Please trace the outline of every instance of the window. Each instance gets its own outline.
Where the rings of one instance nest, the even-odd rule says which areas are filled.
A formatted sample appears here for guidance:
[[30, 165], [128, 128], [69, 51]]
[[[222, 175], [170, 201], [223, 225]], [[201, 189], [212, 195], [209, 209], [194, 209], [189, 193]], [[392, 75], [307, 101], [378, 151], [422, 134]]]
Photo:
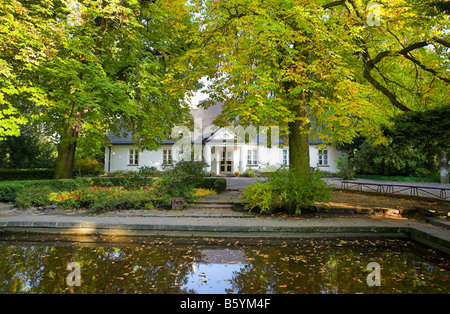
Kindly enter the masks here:
[[173, 163], [172, 154], [172, 150], [170, 149], [164, 149], [163, 152], [163, 164], [166, 165], [172, 165]]
[[318, 165], [321, 166], [327, 166], [328, 164], [328, 150], [326, 149], [322, 150], [319, 150], [318, 157]]
[[258, 164], [257, 155], [257, 149], [252, 149], [254, 150], [248, 150], [247, 157], [247, 165], [256, 165]]
[[283, 150], [282, 163], [284, 165], [288, 165], [289, 161], [289, 157], [288, 150], [286, 149]]
[[129, 152], [129, 165], [133, 165], [134, 166], [139, 164], [139, 150], [135, 150], [131, 149]]

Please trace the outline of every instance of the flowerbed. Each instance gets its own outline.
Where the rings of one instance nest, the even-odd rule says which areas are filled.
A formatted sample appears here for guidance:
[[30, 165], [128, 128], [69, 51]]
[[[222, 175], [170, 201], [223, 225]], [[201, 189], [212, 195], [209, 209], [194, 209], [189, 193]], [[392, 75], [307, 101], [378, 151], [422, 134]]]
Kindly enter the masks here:
[[103, 211], [115, 209], [126, 209], [145, 208], [150, 209], [154, 207], [154, 203], [157, 202], [157, 198], [154, 188], [152, 187], [133, 190], [126, 190], [121, 186], [105, 187], [93, 186], [74, 191], [54, 192], [50, 193], [49, 198], [49, 202], [58, 206], [69, 209], [86, 208], [96, 211]]
[[[137, 189], [127, 189], [122, 186], [116, 186], [104, 187], [100, 186], [84, 187], [76, 190], [66, 191], [53, 191], [47, 187], [30, 187], [23, 190], [15, 203], [21, 208], [27, 208], [31, 206], [37, 206], [56, 205], [64, 209], [78, 209], [83, 208], [98, 212], [111, 210], [134, 209], [150, 209], [165, 204], [155, 184]], [[194, 197], [200, 197], [218, 193], [214, 190], [198, 188], [194, 190]]]

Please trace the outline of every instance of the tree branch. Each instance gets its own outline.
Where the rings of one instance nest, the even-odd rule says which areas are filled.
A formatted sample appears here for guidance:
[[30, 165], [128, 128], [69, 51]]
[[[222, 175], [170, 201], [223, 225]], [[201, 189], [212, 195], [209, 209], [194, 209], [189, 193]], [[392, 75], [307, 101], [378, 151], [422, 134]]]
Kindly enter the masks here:
[[436, 70], [429, 68], [423, 64], [418, 60], [411, 55], [410, 52], [417, 49], [425, 47], [435, 42], [445, 45], [448, 45], [449, 43], [441, 39], [437, 38], [432, 38], [432, 39], [425, 41], [418, 42], [405, 47], [398, 51], [394, 51], [390, 50], [379, 53], [376, 57], [370, 60], [366, 60], [365, 63], [366, 67], [371, 71], [375, 66], [378, 63], [384, 58], [388, 56], [401, 55], [412, 62], [420, 67], [424, 70], [431, 73], [440, 79], [450, 84], [450, 79], [440, 76]]
[[403, 111], [411, 111], [409, 108], [404, 105], [398, 100], [396, 95], [390, 91], [384, 86], [377, 81], [371, 74], [369, 69], [365, 66], [363, 73], [364, 78], [366, 78], [373, 86], [387, 97], [394, 106]]

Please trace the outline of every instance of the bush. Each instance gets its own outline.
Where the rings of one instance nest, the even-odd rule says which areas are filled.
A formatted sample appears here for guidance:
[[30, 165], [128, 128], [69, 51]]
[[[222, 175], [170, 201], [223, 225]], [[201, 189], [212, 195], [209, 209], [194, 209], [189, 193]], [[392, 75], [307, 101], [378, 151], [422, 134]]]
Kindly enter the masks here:
[[204, 178], [194, 187], [198, 188], [202, 188], [207, 189], [214, 190], [218, 193], [221, 193], [226, 189], [227, 183], [226, 179], [222, 178], [213, 178], [207, 177], [209, 178]]
[[54, 169], [0, 169], [0, 181], [34, 180], [46, 180], [54, 178]]
[[99, 212], [116, 209], [153, 208], [153, 202], [155, 198], [154, 189], [126, 190], [122, 187], [101, 187], [95, 186], [93, 187], [86, 187], [76, 191], [70, 192], [59, 192], [50, 194], [50, 199], [53, 204], [56, 204], [64, 208], [74, 209], [79, 208], [84, 208]]
[[353, 179], [355, 174], [352, 165], [351, 167], [350, 159], [348, 155], [349, 154], [345, 154], [341, 157], [338, 157], [336, 161], [337, 163], [338, 172], [338, 176], [345, 180], [349, 180]]
[[97, 160], [91, 157], [86, 157], [84, 158], [76, 161], [74, 165], [74, 173], [77, 173], [81, 175], [92, 175], [96, 174], [101, 170], [101, 166], [103, 166]]
[[195, 190], [194, 189], [202, 183], [206, 174], [204, 170], [206, 163], [202, 161], [181, 161], [176, 163], [174, 167], [165, 172], [163, 176], [156, 181], [157, 190], [164, 206], [171, 206], [173, 196], [183, 198], [187, 201], [194, 199]]
[[264, 182], [255, 182], [244, 189], [243, 199], [247, 202], [246, 208], [250, 210], [258, 209], [261, 212], [271, 212], [278, 209], [285, 210], [289, 213], [301, 214], [302, 208], [306, 208], [315, 204], [315, 202], [325, 202], [329, 200], [332, 191], [327, 187], [326, 182], [322, 180], [320, 173], [313, 171], [309, 177], [297, 177], [293, 171], [282, 169], [274, 172], [268, 173], [268, 179]]
[[28, 208], [32, 206], [44, 206], [50, 204], [49, 196], [52, 191], [51, 187], [45, 186], [30, 186], [22, 189], [18, 194], [16, 198], [16, 205], [20, 208]]
[[[94, 186], [110, 187], [123, 185], [127, 183], [127, 178], [115, 178], [85, 178], [69, 179], [47, 180], [31, 180], [7, 182], [0, 182], [0, 201], [13, 202], [18, 194], [24, 187], [35, 186], [39, 187], [43, 186], [47, 186], [56, 191], [72, 191], [77, 190], [83, 187]], [[156, 179], [152, 178], [143, 178], [142, 182], [144, 186], [151, 183]]]
[[127, 189], [138, 189], [142, 187], [146, 186], [154, 180], [150, 180], [146, 177], [137, 172], [134, 172], [117, 181], [121, 182], [121, 184], [120, 185]]
[[247, 203], [245, 206], [247, 210], [251, 211], [255, 209], [262, 213], [269, 213], [280, 207], [282, 204], [279, 195], [276, 195], [274, 188], [270, 184], [256, 181], [245, 188], [242, 197]]
[[226, 189], [227, 185], [226, 179], [216, 179], [218, 180], [214, 180], [214, 189], [217, 193], [221, 193]]
[[394, 176], [431, 177], [437, 173], [437, 163], [431, 164], [425, 153], [414, 147], [409, 147], [397, 146], [393, 144], [389, 145], [376, 145], [366, 140], [355, 152], [351, 162], [355, 167], [356, 173], [361, 174], [375, 175]]

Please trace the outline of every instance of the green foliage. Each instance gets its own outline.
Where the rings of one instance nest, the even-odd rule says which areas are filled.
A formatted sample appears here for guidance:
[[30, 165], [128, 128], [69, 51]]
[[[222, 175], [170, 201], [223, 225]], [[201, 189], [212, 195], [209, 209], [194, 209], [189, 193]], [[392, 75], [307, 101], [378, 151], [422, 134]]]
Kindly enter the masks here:
[[[85, 178], [69, 179], [47, 180], [32, 180], [22, 181], [0, 182], [0, 201], [13, 202], [18, 194], [23, 188], [32, 186], [39, 187], [47, 186], [56, 191], [73, 191], [88, 186], [99, 186], [103, 187], [120, 186], [125, 184], [125, 178], [116, 178]], [[145, 178], [146, 186], [155, 180], [152, 178]]]
[[247, 177], [252, 177], [256, 176], [257, 171], [254, 169], [249, 168], [247, 169], [246, 169], [242, 175], [242, 176]]
[[250, 210], [256, 209], [263, 213], [264, 212], [269, 213], [277, 209], [281, 209], [291, 213], [301, 214], [302, 209], [312, 206], [317, 202], [324, 202], [328, 201], [332, 191], [327, 186], [320, 173], [313, 171], [309, 177], [299, 177], [291, 170], [281, 169], [274, 172], [268, 173], [266, 181], [262, 182], [257, 181], [245, 188], [243, 195], [243, 199], [247, 202], [246, 208]]
[[152, 189], [126, 190], [121, 187], [102, 187], [95, 186], [91, 187], [84, 187], [78, 190], [67, 193], [68, 192], [54, 193], [51, 197], [51, 202], [62, 207], [72, 209], [83, 208], [98, 212], [120, 209], [152, 208], [155, 197], [154, 193]]
[[349, 180], [353, 178], [355, 174], [353, 168], [352, 164], [351, 166], [350, 158], [348, 154], [344, 154], [343, 156], [339, 156], [336, 161], [337, 165], [338, 171], [337, 175], [343, 179], [345, 180]]
[[132, 172], [127, 175], [121, 180], [121, 184], [124, 188], [129, 189], [138, 189], [142, 187], [146, 186], [154, 180], [152, 180], [143, 176], [141, 173], [137, 172]]
[[54, 175], [54, 169], [0, 169], [0, 181], [24, 180], [45, 180], [52, 179]]
[[269, 213], [278, 208], [282, 205], [280, 198], [280, 196], [276, 194], [273, 187], [269, 184], [257, 181], [256, 181], [245, 188], [242, 197], [246, 203], [245, 208], [251, 211], [255, 209], [261, 213]]
[[371, 141], [366, 141], [355, 151], [354, 156], [351, 161], [355, 168], [356, 173], [361, 174], [370, 174], [390, 176], [403, 176], [422, 177], [433, 176], [437, 170], [437, 163], [432, 160], [430, 161], [422, 151], [415, 147], [392, 144], [388, 145], [376, 145]]
[[1, 141], [0, 142], [0, 168], [18, 169], [33, 168], [53, 168], [55, 164], [56, 153], [55, 150], [55, 146], [53, 142], [43, 137], [39, 128], [32, 125], [27, 125], [20, 128], [20, 136], [10, 136]]
[[172, 64], [171, 59], [183, 54], [191, 20], [185, 2], [179, 0], [159, 2], [147, 1], [83, 1], [79, 24], [75, 25], [68, 23], [68, 14], [78, 14], [68, 10], [67, 1], [36, 1], [15, 0], [3, 2], [0, 8], [0, 28], [7, 31], [0, 33], [0, 138], [7, 135], [18, 135], [18, 126], [28, 119], [42, 125], [47, 134], [57, 134], [58, 157], [55, 164], [57, 178], [71, 177], [76, 146], [79, 139], [83, 152], [82, 157], [102, 144], [106, 132], [131, 131], [134, 136], [139, 135], [138, 144], [149, 149], [158, 148], [161, 139], [166, 138], [173, 126], [182, 124], [190, 118], [188, 106], [184, 106], [184, 94], [180, 92], [171, 92], [166, 81]]
[[[436, 159], [439, 160], [442, 151], [450, 151], [450, 105], [446, 106], [414, 112], [406, 112], [398, 115], [391, 119], [391, 125], [383, 127], [384, 135], [389, 138], [392, 142], [390, 146], [396, 150], [404, 151], [413, 158], [418, 161], [420, 156], [420, 164], [410, 166], [424, 168], [429, 171], [435, 171]], [[421, 170], [422, 175], [426, 175], [426, 171]], [[410, 175], [420, 175], [418, 171]]]
[[227, 185], [226, 180], [227, 179], [218, 179], [214, 181], [214, 189], [217, 193], [221, 193], [225, 190]]
[[18, 194], [15, 200], [17, 206], [22, 209], [31, 207], [32, 206], [44, 206], [50, 204], [49, 196], [52, 191], [51, 187], [45, 186], [29, 186], [22, 189]]
[[153, 177], [157, 176], [161, 176], [161, 171], [158, 170], [157, 167], [153, 166], [142, 166], [138, 168], [140, 174], [145, 175], [153, 176]]
[[96, 174], [100, 171], [102, 164], [97, 160], [91, 157], [86, 157], [84, 158], [76, 161], [74, 165], [74, 171], [79, 174], [82, 175], [92, 175]]
[[182, 160], [174, 165], [171, 169], [167, 170], [162, 177], [157, 180], [156, 185], [158, 193], [162, 200], [163, 204], [167, 206], [171, 205], [172, 199], [174, 197], [180, 197], [188, 201], [194, 198], [195, 191], [195, 187], [200, 185], [203, 181], [206, 174], [204, 169], [206, 165], [206, 163], [202, 161], [186, 161]]
[[216, 178], [206, 177], [208, 178], [203, 178], [194, 188], [198, 188], [214, 190], [218, 193], [222, 193], [226, 188], [227, 187], [227, 183], [226, 179], [222, 178]]

